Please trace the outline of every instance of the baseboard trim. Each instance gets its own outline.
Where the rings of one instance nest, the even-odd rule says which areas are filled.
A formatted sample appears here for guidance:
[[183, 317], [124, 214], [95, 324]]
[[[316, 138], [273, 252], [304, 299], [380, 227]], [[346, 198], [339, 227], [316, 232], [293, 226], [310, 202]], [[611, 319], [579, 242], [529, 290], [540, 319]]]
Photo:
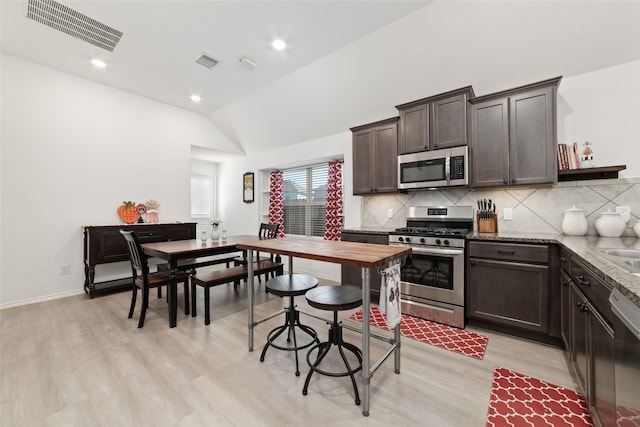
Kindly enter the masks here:
[[63, 298], [82, 294], [86, 293], [82, 290], [74, 290], [76, 291], [71, 291], [54, 294], [49, 295], [35, 298], [26, 299], [14, 302], [4, 303], [0, 304], [0, 310], [21, 306], [39, 303]]

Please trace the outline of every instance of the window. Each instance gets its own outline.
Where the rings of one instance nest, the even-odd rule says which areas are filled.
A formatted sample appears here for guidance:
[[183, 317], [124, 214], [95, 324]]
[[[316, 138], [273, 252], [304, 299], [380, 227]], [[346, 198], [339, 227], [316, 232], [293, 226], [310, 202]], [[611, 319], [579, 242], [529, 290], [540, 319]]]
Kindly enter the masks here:
[[328, 168], [326, 164], [302, 168], [283, 170], [284, 227], [287, 234], [323, 237], [325, 224], [325, 209], [327, 193]]
[[213, 177], [204, 175], [194, 175], [191, 176], [191, 214], [192, 218], [213, 218]]

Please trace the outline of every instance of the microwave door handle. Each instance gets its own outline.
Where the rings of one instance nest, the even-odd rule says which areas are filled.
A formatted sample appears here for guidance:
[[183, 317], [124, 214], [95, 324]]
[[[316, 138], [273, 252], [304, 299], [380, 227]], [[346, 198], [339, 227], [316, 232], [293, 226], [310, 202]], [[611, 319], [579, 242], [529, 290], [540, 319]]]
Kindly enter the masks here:
[[450, 185], [450, 156], [447, 156], [445, 159], [445, 174], [447, 185]]

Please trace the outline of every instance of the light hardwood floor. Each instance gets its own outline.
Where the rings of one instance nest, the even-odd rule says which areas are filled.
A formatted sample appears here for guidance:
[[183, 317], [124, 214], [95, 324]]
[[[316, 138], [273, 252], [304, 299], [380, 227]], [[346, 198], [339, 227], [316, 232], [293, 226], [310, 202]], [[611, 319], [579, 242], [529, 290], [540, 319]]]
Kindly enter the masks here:
[[[212, 323], [204, 326], [202, 289], [198, 290], [198, 317], [188, 317], [179, 311], [177, 328], [168, 328], [166, 301], [152, 297], [144, 328], [138, 330], [139, 302], [133, 319], [127, 319], [130, 292], [101, 296], [91, 299], [82, 295], [0, 311], [1, 330], [0, 371], [2, 385], [1, 426], [387, 426], [484, 426], [494, 367], [501, 366], [575, 390], [562, 350], [482, 330], [474, 330], [490, 337], [484, 360], [476, 360], [409, 339], [402, 340], [401, 374], [394, 374], [392, 359], [387, 360], [372, 377], [370, 417], [363, 417], [361, 408], [354, 404], [353, 392], [349, 379], [313, 376], [307, 397], [301, 393], [308, 367], [301, 353], [301, 377], [294, 376], [294, 353], [270, 349], [263, 364], [258, 360], [268, 332], [284, 320], [279, 316], [255, 328], [255, 351], [249, 353], [247, 342], [247, 293], [244, 285], [236, 292], [231, 284], [212, 289]], [[256, 319], [284, 307], [286, 300], [264, 293], [262, 285], [256, 291]], [[302, 320], [316, 329], [321, 340], [326, 340], [327, 328], [323, 321], [303, 315]], [[329, 317], [327, 313], [310, 308], [301, 296], [295, 299], [300, 310]], [[372, 354], [376, 360], [387, 347], [381, 341], [372, 339]], [[360, 346], [360, 334], [345, 329], [345, 339]], [[340, 316], [344, 323], [358, 325], [344, 312]]]

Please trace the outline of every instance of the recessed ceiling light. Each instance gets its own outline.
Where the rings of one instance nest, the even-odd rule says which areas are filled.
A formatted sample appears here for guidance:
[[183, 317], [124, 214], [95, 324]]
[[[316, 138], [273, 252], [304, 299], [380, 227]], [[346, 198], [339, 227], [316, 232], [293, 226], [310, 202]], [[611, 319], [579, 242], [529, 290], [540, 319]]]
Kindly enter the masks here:
[[92, 65], [93, 65], [98, 68], [104, 68], [106, 67], [106, 63], [99, 59], [95, 58], [91, 60]]
[[190, 99], [194, 102], [199, 102], [201, 101], [201, 97], [198, 95], [195, 94], [191, 95]]
[[286, 47], [286, 42], [280, 39], [277, 39], [273, 41], [272, 46], [275, 50], [284, 50]]

